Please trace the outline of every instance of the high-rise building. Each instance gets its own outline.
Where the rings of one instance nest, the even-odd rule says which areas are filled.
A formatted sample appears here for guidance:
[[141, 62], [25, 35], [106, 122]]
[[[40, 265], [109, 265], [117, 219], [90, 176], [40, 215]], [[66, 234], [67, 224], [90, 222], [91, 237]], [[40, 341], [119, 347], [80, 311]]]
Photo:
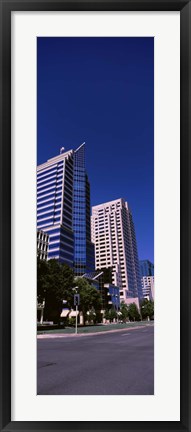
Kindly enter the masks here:
[[141, 281], [142, 287], [143, 297], [148, 299], [149, 300], [154, 300], [154, 264], [152, 263], [148, 260], [140, 260], [139, 264], [140, 264]]
[[154, 264], [152, 263], [148, 260], [141, 260], [139, 261], [140, 265], [140, 269], [141, 277], [146, 276], [154, 276]]
[[48, 259], [54, 258], [69, 265], [73, 268], [76, 275], [81, 275], [88, 271], [93, 271], [95, 267], [94, 260], [94, 246], [91, 242], [90, 217], [90, 188], [85, 167], [85, 142], [75, 150], [64, 151], [62, 147], [59, 155], [50, 159], [37, 167], [37, 229], [46, 232], [49, 236], [49, 242]]
[[142, 287], [143, 297], [148, 299], [154, 301], [154, 276], [143, 276], [141, 279]]
[[116, 200], [92, 207], [91, 228], [92, 240], [95, 245], [95, 263], [96, 269], [108, 268], [112, 268], [112, 283], [120, 288], [120, 300], [126, 301], [129, 298], [142, 298], [142, 291], [136, 239], [132, 214], [127, 202], [120, 198]]

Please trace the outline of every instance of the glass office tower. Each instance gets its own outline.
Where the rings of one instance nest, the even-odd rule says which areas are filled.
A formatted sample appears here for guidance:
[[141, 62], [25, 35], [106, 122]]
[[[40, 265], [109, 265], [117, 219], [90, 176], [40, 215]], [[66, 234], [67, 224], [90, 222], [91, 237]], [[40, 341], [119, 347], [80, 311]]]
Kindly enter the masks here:
[[95, 266], [94, 263], [94, 246], [91, 242], [90, 237], [90, 193], [88, 180], [85, 167], [85, 142], [78, 149], [65, 152], [63, 147], [59, 155], [47, 161], [47, 162], [37, 167], [37, 228], [42, 230], [49, 235], [49, 242], [48, 259], [54, 258], [73, 267], [76, 275], [81, 275], [88, 271], [93, 271]]
[[148, 260], [140, 260], [139, 263], [140, 263], [140, 267], [141, 277], [148, 276], [154, 276], [154, 264], [152, 263]]
[[91, 242], [90, 217], [90, 187], [85, 167], [85, 147], [83, 143], [78, 149], [74, 151], [74, 176], [73, 197], [74, 195], [73, 204], [73, 220], [74, 242], [74, 269], [76, 275], [82, 275], [88, 271], [92, 271], [95, 267], [94, 258], [94, 246]]

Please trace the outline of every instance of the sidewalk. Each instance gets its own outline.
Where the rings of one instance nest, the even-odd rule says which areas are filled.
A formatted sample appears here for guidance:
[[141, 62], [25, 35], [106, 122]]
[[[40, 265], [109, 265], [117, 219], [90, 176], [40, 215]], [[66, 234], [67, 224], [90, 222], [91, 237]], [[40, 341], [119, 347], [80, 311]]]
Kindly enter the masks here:
[[[69, 329], [74, 331], [70, 332], [67, 332], [68, 329], [55, 330], [43, 332], [43, 334], [39, 334], [37, 335], [37, 339], [57, 338], [78, 337], [100, 335], [110, 332], [111, 333], [115, 332], [128, 331], [140, 328], [140, 327], [144, 328], [150, 326], [154, 326], [154, 322], [153, 321], [150, 323], [146, 322], [134, 323], [129, 323], [122, 325], [118, 324], [99, 326], [86, 327], [82, 328], [79, 327], [78, 332], [78, 334], [75, 334], [75, 329]], [[92, 331], [94, 327], [94, 330], [96, 327], [96, 331]]]

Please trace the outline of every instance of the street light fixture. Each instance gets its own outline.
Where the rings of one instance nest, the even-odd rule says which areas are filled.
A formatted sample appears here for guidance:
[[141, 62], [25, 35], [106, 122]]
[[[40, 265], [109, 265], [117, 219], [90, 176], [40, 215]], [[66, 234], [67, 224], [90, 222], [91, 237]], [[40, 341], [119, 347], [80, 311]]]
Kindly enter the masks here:
[[76, 294], [78, 292], [76, 291], [80, 288], [77, 286], [71, 289], [74, 290], [75, 290]]

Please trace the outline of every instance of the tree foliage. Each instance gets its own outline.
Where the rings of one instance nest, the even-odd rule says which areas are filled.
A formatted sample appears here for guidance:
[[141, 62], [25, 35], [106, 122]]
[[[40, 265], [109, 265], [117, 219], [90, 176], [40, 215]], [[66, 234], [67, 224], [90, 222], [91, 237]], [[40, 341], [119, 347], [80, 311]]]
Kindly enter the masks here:
[[126, 322], [129, 317], [128, 312], [128, 308], [127, 304], [126, 304], [123, 302], [121, 302], [120, 311], [120, 319], [124, 322]]
[[144, 319], [149, 317], [150, 320], [154, 315], [154, 302], [150, 300], [146, 299], [144, 299], [141, 304], [141, 310], [142, 318]]
[[139, 321], [141, 317], [137, 306], [135, 303], [131, 303], [127, 305], [125, 302], [121, 302], [120, 311], [120, 317], [125, 323], [127, 320], [134, 321]]
[[101, 298], [101, 296], [99, 292], [95, 287], [91, 286], [85, 278], [76, 278], [75, 281], [75, 285], [79, 287], [77, 291], [80, 295], [80, 300], [79, 311], [82, 312], [83, 317], [85, 322], [87, 317], [87, 313], [88, 311], [92, 313], [93, 311], [97, 316], [100, 312], [102, 303]]
[[108, 283], [112, 284], [112, 267], [103, 267], [105, 268], [102, 268], [99, 270], [103, 272], [103, 283]]
[[61, 313], [63, 306], [63, 300], [67, 300], [69, 307], [73, 301], [73, 295], [72, 291], [73, 283], [73, 271], [68, 265], [59, 263], [57, 260], [53, 259], [46, 262], [37, 258], [37, 294], [38, 302], [45, 300], [44, 319], [52, 320], [55, 322], [59, 322]]
[[139, 321], [140, 319], [140, 314], [138, 310], [137, 305], [134, 303], [132, 303], [128, 305], [128, 316], [130, 321]]
[[47, 261], [43, 260], [40, 260], [38, 256], [37, 261], [37, 294], [38, 302], [41, 303], [44, 301], [47, 289], [48, 289], [47, 278], [48, 270], [48, 266]]
[[116, 319], [118, 315], [117, 314], [116, 309], [115, 311], [114, 307], [111, 308], [106, 310], [104, 316], [105, 319], [110, 321], [111, 322], [115, 319]]

